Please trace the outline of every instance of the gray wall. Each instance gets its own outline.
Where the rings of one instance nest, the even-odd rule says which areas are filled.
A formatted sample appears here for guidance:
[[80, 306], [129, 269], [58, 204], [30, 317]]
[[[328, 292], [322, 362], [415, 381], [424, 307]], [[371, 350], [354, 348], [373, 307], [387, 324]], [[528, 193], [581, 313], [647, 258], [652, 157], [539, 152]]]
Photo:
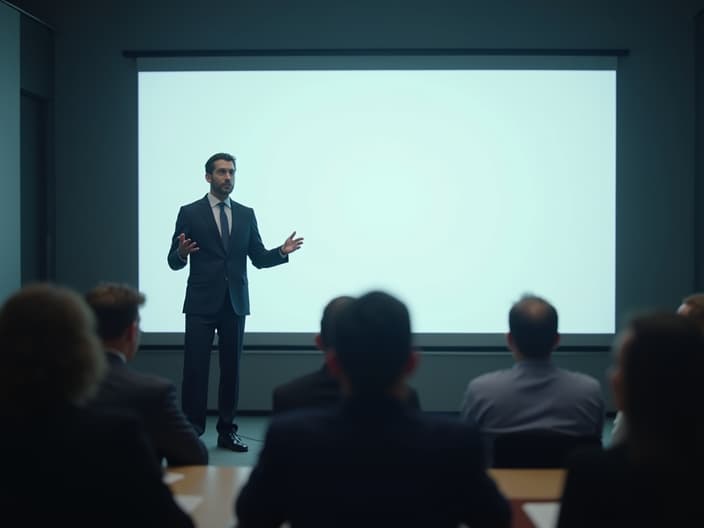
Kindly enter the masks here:
[[[704, 1], [644, 2], [640, 0], [586, 1], [383, 1], [184, 1], [72, 0], [50, 7], [36, 1], [18, 2], [55, 25], [56, 276], [59, 281], [84, 290], [102, 279], [137, 282], [137, 167], [136, 72], [134, 63], [122, 56], [122, 50], [353, 48], [440, 48], [577, 49], [626, 48], [631, 53], [619, 60], [617, 96], [617, 325], [634, 310], [652, 307], [675, 308], [683, 295], [697, 288], [695, 228], [702, 218], [695, 207], [695, 17]], [[457, 354], [443, 351], [424, 354], [424, 362], [414, 381], [428, 410], [456, 410], [466, 380], [483, 371], [510, 364], [510, 357], [501, 353]], [[318, 363], [316, 354], [271, 351], [249, 351], [243, 360], [241, 409], [267, 409], [272, 385]], [[138, 364], [143, 368], [179, 377], [179, 350], [144, 350]], [[603, 378], [609, 352], [559, 353], [561, 363]], [[154, 175], [169, 185], [169, 174]]]
[[20, 15], [8, 6], [0, 2], [0, 154], [1, 179], [3, 190], [0, 194], [0, 245], [2, 249], [2, 265], [0, 265], [0, 303], [21, 284], [20, 187]]
[[21, 92], [20, 99], [20, 130], [21, 147], [20, 151], [21, 199], [21, 242], [22, 284], [53, 277], [53, 226], [54, 196], [53, 149], [53, 31], [41, 23], [22, 14], [20, 28]]
[[695, 187], [693, 195], [698, 205], [695, 209], [695, 282], [697, 290], [704, 291], [704, 207], [700, 204], [704, 204], [704, 11], [700, 11], [696, 18], [695, 40], [696, 52], [696, 114], [696, 141], [695, 145], [696, 153], [696, 171]]

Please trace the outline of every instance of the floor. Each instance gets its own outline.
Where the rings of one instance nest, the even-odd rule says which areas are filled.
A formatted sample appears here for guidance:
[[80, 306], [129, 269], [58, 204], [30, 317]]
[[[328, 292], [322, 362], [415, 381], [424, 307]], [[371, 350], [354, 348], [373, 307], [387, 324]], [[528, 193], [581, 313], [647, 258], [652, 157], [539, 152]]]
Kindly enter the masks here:
[[216, 416], [207, 416], [206, 430], [201, 438], [209, 450], [209, 464], [216, 466], [251, 466], [255, 464], [262, 446], [270, 418], [269, 416], [241, 416], [236, 419], [239, 427], [238, 432], [250, 450], [244, 453], [237, 453], [217, 447]]
[[[217, 433], [215, 428], [217, 417], [210, 415], [207, 419], [206, 430], [202, 438], [209, 450], [209, 464], [216, 466], [253, 466], [256, 462], [263, 443], [267, 428], [270, 420], [270, 416], [238, 416], [239, 434], [249, 446], [249, 451], [245, 453], [236, 453], [217, 447]], [[608, 445], [614, 418], [606, 418], [602, 439], [603, 445]]]

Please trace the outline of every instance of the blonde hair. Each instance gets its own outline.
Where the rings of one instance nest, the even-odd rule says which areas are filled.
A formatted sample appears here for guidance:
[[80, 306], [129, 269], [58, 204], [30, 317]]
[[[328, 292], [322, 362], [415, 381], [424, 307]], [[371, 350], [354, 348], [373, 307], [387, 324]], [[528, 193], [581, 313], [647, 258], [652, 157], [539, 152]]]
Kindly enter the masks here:
[[48, 412], [52, 409], [70, 404], [79, 404], [94, 393], [106, 369], [106, 362], [95, 328], [95, 320], [91, 310], [81, 296], [68, 288], [43, 283], [24, 287], [9, 298], [0, 310], [0, 412], [12, 414], [23, 414], [29, 412]]

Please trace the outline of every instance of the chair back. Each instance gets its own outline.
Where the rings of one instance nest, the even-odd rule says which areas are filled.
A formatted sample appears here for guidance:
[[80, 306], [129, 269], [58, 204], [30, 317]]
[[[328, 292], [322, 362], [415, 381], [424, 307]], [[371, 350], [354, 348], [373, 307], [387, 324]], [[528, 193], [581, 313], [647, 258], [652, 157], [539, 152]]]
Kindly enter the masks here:
[[563, 468], [570, 453], [577, 449], [587, 447], [601, 447], [601, 438], [594, 436], [577, 436], [548, 432], [529, 432], [525, 433], [514, 433], [498, 435], [493, 439], [492, 462], [492, 468]]

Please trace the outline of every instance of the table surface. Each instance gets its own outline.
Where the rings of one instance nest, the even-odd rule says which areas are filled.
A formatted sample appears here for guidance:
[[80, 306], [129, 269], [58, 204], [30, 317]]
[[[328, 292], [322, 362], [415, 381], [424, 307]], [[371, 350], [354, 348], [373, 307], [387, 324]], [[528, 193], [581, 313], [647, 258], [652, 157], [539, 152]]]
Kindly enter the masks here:
[[[169, 468], [168, 472], [184, 476], [169, 485], [176, 495], [198, 496], [204, 500], [190, 513], [198, 528], [224, 528], [234, 526], [233, 504], [236, 496], [250, 474], [251, 467], [215, 466], [186, 466]], [[490, 469], [489, 473], [505, 496], [511, 501], [514, 512], [514, 526], [531, 526], [525, 523], [527, 519], [520, 508], [523, 502], [538, 501], [559, 501], [566, 472], [560, 469]]]

